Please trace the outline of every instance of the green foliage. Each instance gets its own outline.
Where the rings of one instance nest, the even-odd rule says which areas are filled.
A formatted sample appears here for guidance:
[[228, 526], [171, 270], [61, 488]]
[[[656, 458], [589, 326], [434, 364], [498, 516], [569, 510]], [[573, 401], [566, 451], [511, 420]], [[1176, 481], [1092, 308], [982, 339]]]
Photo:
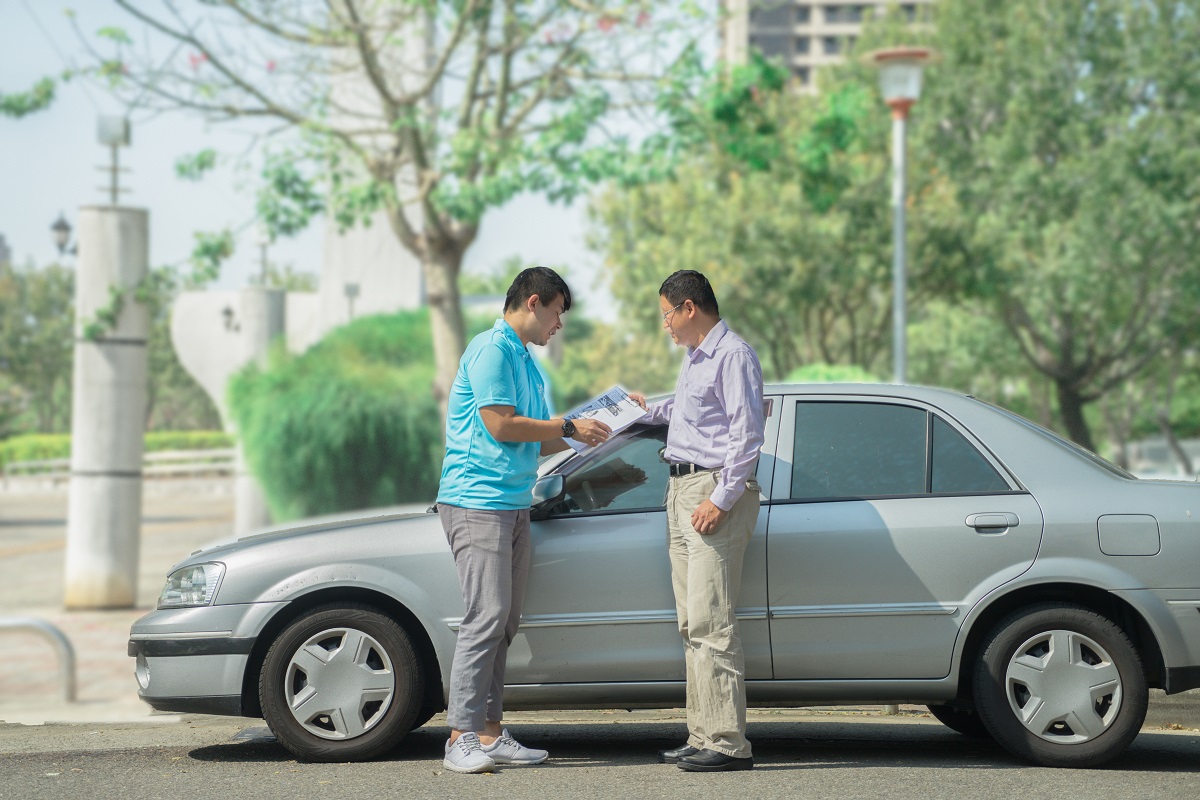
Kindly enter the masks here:
[[8, 376], [0, 371], [0, 440], [13, 435], [16, 431], [18, 423], [23, 411], [23, 392]]
[[853, 365], [835, 365], [820, 363], [814, 363], [797, 368], [788, 374], [783, 381], [787, 383], [880, 383], [879, 379], [860, 367]]
[[[68, 430], [71, 403], [74, 336], [74, 271], [55, 264], [41, 268], [0, 268], [0, 436], [28, 432], [59, 432]], [[168, 311], [180, 283], [173, 269], [153, 267], [133, 289], [122, 292], [112, 287], [107, 305], [81, 326], [84, 335], [95, 339], [114, 329], [124, 304], [132, 300], [145, 305], [150, 316], [147, 429], [220, 428], [220, 420], [210, 399], [179, 363], [170, 340]]]
[[871, 111], [869, 104], [873, 99], [865, 89], [856, 83], [829, 89], [827, 103], [815, 116], [811, 128], [803, 133], [796, 146], [797, 164], [805, 197], [816, 212], [825, 213], [831, 210], [837, 201], [851, 186], [853, 178], [845, 169], [839, 169], [840, 156], [856, 147], [861, 140], [862, 121], [869, 118]]
[[101, 38], [107, 39], [119, 45], [132, 45], [132, 40], [123, 28], [112, 26], [107, 26], [97, 30], [96, 35]]
[[1058, 415], [1070, 436], [1084, 446], [1095, 449], [1085, 407], [1138, 376], [1160, 358], [1200, 336], [1200, 264], [1193, 255], [1200, 247], [1200, 185], [1193, 178], [1200, 170], [1200, 81], [1189, 57], [1200, 34], [1200, 16], [1191, 4], [1129, 0], [1064, 0], [1049, 5], [1038, 0], [1013, 0], [992, 4], [940, 3], [935, 6], [935, 43], [945, 61], [932, 72], [917, 111], [916, 147], [932, 155], [936, 167], [953, 180], [965, 269], [950, 277], [964, 293], [986, 301], [991, 315], [1003, 321], [1030, 366], [1053, 385]]
[[[615, 294], [629, 312], [629, 323], [648, 333], [661, 327], [652, 295], [664, 277], [678, 269], [702, 270], [714, 284], [724, 317], [757, 348], [767, 379], [779, 379], [808, 363], [846, 363], [877, 372], [890, 344], [891, 213], [888, 190], [890, 171], [886, 116], [872, 106], [862, 87], [833, 85], [819, 97], [796, 96], [765, 78], [756, 96], [743, 90], [739, 96], [756, 107], [752, 117], [765, 122], [724, 129], [722, 136], [710, 135], [711, 113], [699, 98], [677, 119], [701, 133], [668, 178], [639, 185], [613, 187], [593, 203], [594, 242], [603, 247]], [[910, 239], [918, 255], [939, 235], [944, 220], [954, 218], [953, 200], [943, 178], [919, 172], [912, 184], [922, 197], [921, 213], [911, 215]], [[953, 258], [914, 259], [910, 284], [910, 307], [917, 312], [927, 296], [944, 283], [939, 272], [957, 265]], [[733, 148], [723, 136], [745, 138], [744, 144]], [[709, 97], [719, 89], [696, 91], [696, 98]], [[720, 88], [726, 79], [711, 77]]]
[[202, 232], [194, 233], [195, 245], [189, 261], [193, 271], [189, 279], [190, 284], [197, 287], [202, 287], [215, 280], [219, 276], [222, 263], [234, 254], [235, 246], [233, 234], [227, 229], [216, 233]]
[[69, 458], [70, 454], [70, 435], [63, 433], [58, 434], [26, 434], [0, 441], [0, 468], [12, 462]]
[[[9, 463], [26, 461], [63, 459], [71, 457], [71, 436], [67, 433], [53, 434], [26, 434], [0, 440], [0, 470]], [[144, 453], [178, 450], [229, 449], [235, 444], [232, 436], [221, 431], [197, 430], [193, 431], [168, 431], [146, 432], [144, 439]]]
[[235, 440], [232, 435], [218, 430], [203, 430], [171, 431], [166, 430], [146, 432], [144, 442], [145, 452], [157, 452], [175, 450], [227, 449], [235, 446]]
[[147, 419], [147, 431], [187, 431], [220, 428], [222, 423], [215, 405], [206, 392], [180, 363], [171, 340], [170, 328], [171, 306], [183, 282], [173, 269], [165, 267], [152, 268], [134, 290], [134, 298], [147, 307], [151, 321], [147, 355], [149, 375]]
[[196, 153], [179, 157], [175, 163], [175, 171], [178, 178], [191, 181], [199, 181], [204, 175], [215, 167], [217, 162], [217, 154], [215, 150], [208, 148]]
[[3, 387], [9, 430], [50, 432], [67, 430], [70, 415], [72, 354], [74, 345], [74, 271], [58, 264], [39, 268], [29, 265], [22, 267], [0, 267], [0, 374], [7, 379]]
[[266, 369], [250, 366], [235, 376], [230, 385], [230, 405], [251, 468], [260, 481], [276, 519], [289, 519], [367, 507], [432, 500], [436, 494], [443, 439], [438, 410], [432, 394], [432, 345], [427, 312], [423, 311], [361, 318], [335, 331], [304, 354], [296, 356], [279, 349], [274, 352]]
[[766, 95], [781, 92], [785, 86], [788, 73], [786, 67], [767, 61], [756, 51], [751, 53], [748, 63], [734, 66], [724, 79], [709, 83], [704, 101], [708, 115], [715, 123], [717, 145], [730, 156], [754, 170], [767, 170], [778, 157], [782, 144], [776, 119], [765, 104]]
[[262, 172], [262, 184], [257, 194], [256, 209], [257, 215], [273, 236], [292, 236], [306, 228], [313, 216], [323, 212], [325, 207], [324, 197], [311, 178], [302, 172], [295, 154], [288, 152], [268, 154]]
[[0, 115], [18, 119], [45, 109], [52, 103], [55, 97], [56, 83], [52, 78], [43, 78], [36, 82], [34, 86], [27, 92], [13, 93], [0, 93]]
[[119, 287], [110, 285], [108, 288], [109, 296], [107, 303], [95, 311], [93, 318], [82, 320], [82, 335], [90, 341], [95, 341], [115, 329], [124, 306], [125, 294]]
[[290, 264], [279, 265], [268, 262], [264, 282], [255, 276], [254, 283], [263, 285], [267, 288], [281, 290], [287, 292], [315, 292], [319, 287], [319, 281], [316, 275], [308, 272], [298, 271]]
[[[638, 0], [604, 2], [420, 2], [366, 3], [359, 13], [331, 13], [324, 4], [259, 2], [252, 14], [238, 4], [209, 2], [196, 20], [168, 6], [140, 9], [136, 14], [153, 36], [131, 36], [138, 52], [113, 30], [107, 33], [117, 57], [93, 63], [91, 74], [108, 79], [123, 101], [157, 111], [182, 110], [216, 119], [272, 120], [274, 141], [287, 140], [289, 151], [267, 159], [258, 211], [275, 235], [293, 234], [324, 209], [341, 228], [367, 223], [382, 212], [400, 244], [421, 262], [436, 290], [430, 319], [438, 373], [435, 390], [443, 401], [465, 341], [457, 281], [464, 258], [487, 211], [525, 192], [569, 202], [600, 180], [626, 172], [620, 149], [598, 147], [610, 134], [605, 121], [623, 121], [630, 108], [647, 104], [656, 83], [654, 70], [709, 32], [701, 3], [667, 4]], [[394, 55], [405, 49], [404, 38], [428, 29], [435, 33], [419, 80], [402, 75]], [[164, 60], [156, 47], [164, 38], [172, 46]]]

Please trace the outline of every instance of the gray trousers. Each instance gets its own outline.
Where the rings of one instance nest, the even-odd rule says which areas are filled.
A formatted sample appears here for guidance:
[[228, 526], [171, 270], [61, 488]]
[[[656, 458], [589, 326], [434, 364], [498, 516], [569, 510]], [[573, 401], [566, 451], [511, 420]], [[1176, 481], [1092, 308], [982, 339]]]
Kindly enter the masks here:
[[518, 629], [527, 585], [530, 559], [530, 510], [481, 510], [438, 504], [439, 517], [454, 556], [465, 608], [464, 616], [458, 631], [450, 678], [447, 720], [451, 728], [462, 731], [483, 731], [487, 722], [500, 722], [503, 717], [503, 690], [508, 648]]
[[714, 471], [669, 479], [667, 500], [668, 544], [679, 631], [684, 641], [688, 744], [699, 749], [708, 749], [739, 758], [752, 757], [751, 745], [746, 736], [746, 695], [744, 657], [736, 617], [736, 605], [740, 590], [744, 553], [756, 524], [760, 503], [758, 481], [749, 479], [746, 490], [713, 533], [700, 535], [691, 525], [691, 516], [701, 503], [709, 499], [718, 482], [720, 472]]

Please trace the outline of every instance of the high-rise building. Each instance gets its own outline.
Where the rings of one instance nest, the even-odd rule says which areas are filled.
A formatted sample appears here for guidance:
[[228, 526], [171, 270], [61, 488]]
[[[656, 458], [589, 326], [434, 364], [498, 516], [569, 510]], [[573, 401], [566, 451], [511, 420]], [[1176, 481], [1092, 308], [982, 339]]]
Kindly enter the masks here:
[[861, 31], [863, 21], [871, 14], [896, 4], [911, 21], [917, 18], [920, 7], [930, 4], [935, 0], [725, 0], [727, 14], [722, 27], [722, 56], [728, 63], [744, 63], [750, 48], [755, 48], [768, 58], [781, 58], [798, 81], [810, 91], [816, 91], [816, 72], [819, 67], [840, 62]]

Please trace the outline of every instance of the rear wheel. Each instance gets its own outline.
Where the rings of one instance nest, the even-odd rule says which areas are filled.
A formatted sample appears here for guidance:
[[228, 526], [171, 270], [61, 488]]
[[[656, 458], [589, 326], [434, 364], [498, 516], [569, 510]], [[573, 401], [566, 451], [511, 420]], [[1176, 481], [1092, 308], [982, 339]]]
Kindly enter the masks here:
[[927, 708], [933, 717], [951, 729], [970, 738], [991, 739], [991, 734], [987, 729], [975, 708], [971, 707], [946, 705], [928, 705]]
[[1040, 604], [1010, 615], [992, 631], [975, 670], [974, 698], [982, 720], [995, 739], [1010, 752], [1045, 767], [1092, 767], [1108, 762], [1124, 750], [1140, 730], [1148, 706], [1148, 691], [1140, 656], [1123, 630], [1107, 618], [1074, 604]]
[[370, 607], [353, 603], [317, 607], [289, 625], [269, 648], [260, 677], [260, 700], [266, 721], [280, 742], [295, 755], [310, 761], [352, 761], [373, 758], [392, 748], [413, 726], [424, 698], [424, 675], [409, 636], [395, 621]]

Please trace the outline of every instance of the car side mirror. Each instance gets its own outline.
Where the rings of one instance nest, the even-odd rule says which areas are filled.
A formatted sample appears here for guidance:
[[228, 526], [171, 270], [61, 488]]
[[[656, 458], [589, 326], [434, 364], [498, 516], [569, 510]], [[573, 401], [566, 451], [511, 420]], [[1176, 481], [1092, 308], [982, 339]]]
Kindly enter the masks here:
[[549, 474], [538, 479], [533, 489], [531, 513], [531, 519], [543, 519], [547, 517], [550, 508], [563, 499], [565, 495], [565, 485], [563, 476], [559, 474]]

